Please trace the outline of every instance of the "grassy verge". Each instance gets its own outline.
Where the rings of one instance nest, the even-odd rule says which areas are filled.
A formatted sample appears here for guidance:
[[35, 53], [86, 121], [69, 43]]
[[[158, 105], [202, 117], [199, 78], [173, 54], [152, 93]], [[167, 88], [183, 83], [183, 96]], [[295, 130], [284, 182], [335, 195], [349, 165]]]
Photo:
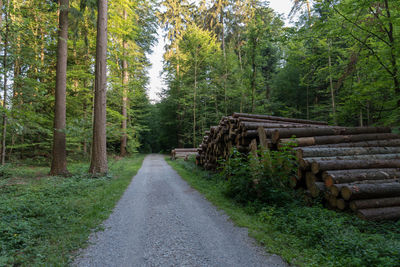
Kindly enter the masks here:
[[400, 258], [400, 222], [375, 223], [362, 221], [354, 216], [325, 209], [319, 205], [308, 206], [299, 201], [279, 206], [249, 203], [245, 205], [239, 205], [225, 195], [225, 189], [226, 183], [217, 177], [196, 167], [193, 162], [173, 161], [167, 159], [168, 163], [194, 188], [200, 192], [215, 205], [224, 210], [237, 225], [248, 228], [250, 235], [264, 245], [269, 252], [280, 255], [291, 264], [302, 266], [399, 266]]
[[46, 175], [49, 169], [44, 167], [18, 166], [9, 166], [0, 170], [3, 174], [0, 178], [0, 266], [8, 265], [37, 266], [66, 266], [71, 261], [73, 253], [84, 245], [92, 229], [99, 227], [100, 223], [108, 217], [116, 203], [140, 167], [145, 155], [137, 155], [133, 157], [109, 161], [110, 176], [93, 179], [87, 175], [88, 163], [75, 163], [69, 165], [69, 171], [74, 175], [68, 178], [50, 177]]

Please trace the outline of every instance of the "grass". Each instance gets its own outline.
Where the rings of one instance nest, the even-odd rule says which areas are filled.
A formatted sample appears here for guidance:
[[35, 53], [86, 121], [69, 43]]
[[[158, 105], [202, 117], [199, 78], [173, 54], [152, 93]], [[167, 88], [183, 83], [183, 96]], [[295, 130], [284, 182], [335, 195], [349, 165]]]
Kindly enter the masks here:
[[110, 174], [106, 177], [96, 178], [91, 178], [87, 175], [88, 163], [73, 163], [68, 167], [73, 176], [68, 178], [46, 176], [50, 169], [44, 167], [18, 166], [13, 165], [0, 169], [1, 176], [0, 181], [0, 266], [8, 265], [25, 266], [67, 266], [73, 258], [75, 252], [86, 244], [87, 238], [93, 229], [98, 230], [100, 223], [108, 217], [116, 203], [120, 198], [141, 165], [145, 155], [136, 155], [130, 158], [114, 159], [109, 161]]
[[307, 206], [301, 201], [295, 201], [281, 205], [249, 203], [245, 205], [238, 204], [226, 195], [226, 183], [216, 176], [195, 166], [193, 162], [173, 161], [167, 159], [168, 163], [194, 188], [204, 195], [208, 200], [218, 207], [224, 210], [237, 225], [249, 229], [249, 234], [261, 244], [265, 246], [268, 252], [278, 254], [291, 264], [298, 266], [400, 266], [400, 222], [387, 222], [377, 223], [363, 221], [352, 215], [333, 211], [324, 208], [316, 203], [312, 206]]

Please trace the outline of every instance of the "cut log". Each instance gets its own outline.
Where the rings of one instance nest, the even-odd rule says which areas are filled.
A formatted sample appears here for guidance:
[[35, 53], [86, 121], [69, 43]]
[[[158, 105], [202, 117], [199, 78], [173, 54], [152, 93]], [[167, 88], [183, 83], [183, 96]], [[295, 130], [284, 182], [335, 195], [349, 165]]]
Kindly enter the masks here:
[[384, 220], [396, 220], [400, 219], [400, 206], [396, 206], [396, 207], [373, 208], [374, 209], [360, 209], [356, 215], [362, 219], [377, 221]]
[[254, 114], [240, 113], [235, 113], [234, 112], [233, 117], [237, 118], [240, 117], [254, 118], [259, 119], [264, 119], [278, 121], [292, 122], [299, 123], [311, 124], [322, 125], [328, 125], [328, 123], [319, 121], [306, 120], [302, 119], [296, 119], [280, 117], [275, 116], [263, 115]]
[[330, 207], [332, 208], [336, 208], [337, 206], [337, 198], [332, 195], [331, 195], [329, 191], [325, 191], [324, 196], [326, 200], [327, 200]]
[[324, 183], [320, 182], [315, 182], [314, 185], [309, 188], [311, 195], [313, 198], [319, 197], [318, 196], [326, 191], [326, 187], [325, 187]]
[[339, 210], [345, 210], [348, 205], [348, 203], [343, 199], [342, 198], [338, 198], [336, 201], [337, 207]]
[[373, 180], [377, 180], [400, 179], [400, 169], [354, 169], [352, 170], [346, 170], [326, 171], [322, 173], [322, 177], [327, 187], [331, 186], [334, 184], [350, 183], [360, 181], [366, 180], [370, 181]]
[[302, 161], [299, 161], [300, 163], [304, 161], [305, 162], [304, 164], [306, 165], [311, 164], [314, 162], [333, 161], [337, 161], [342, 160], [340, 161], [349, 160], [391, 160], [400, 159], [400, 153], [398, 154], [380, 154], [372, 155], [374, 154], [366, 155], [361, 155], [347, 156], [327, 157], [306, 158], [303, 158]]
[[329, 144], [344, 143], [375, 140], [399, 139], [400, 139], [400, 135], [389, 133], [380, 133], [378, 134], [368, 134], [346, 135], [334, 135], [326, 136], [304, 137], [296, 138], [292, 139], [290, 138], [280, 139], [279, 143], [294, 143], [299, 147], [319, 145]]
[[349, 186], [349, 184], [337, 184], [333, 185], [329, 187], [328, 187], [330, 192], [332, 196], [337, 197], [340, 195], [341, 189], [345, 186]]
[[400, 168], [400, 160], [393, 159], [395, 160], [331, 160], [315, 162], [316, 161], [312, 162], [311, 167], [312, 172], [316, 174], [321, 171], [334, 170], [362, 169], [368, 169], [391, 168]]
[[[292, 123], [291, 124], [285, 123], [262, 122], [242, 122], [239, 124], [239, 128], [241, 129], [252, 130], [258, 129], [258, 127], [261, 127], [266, 129], [273, 128], [308, 128], [315, 127], [315, 125], [300, 124], [296, 124]], [[327, 126], [322, 126], [325, 127], [329, 127]]]
[[310, 189], [318, 180], [316, 176], [311, 172], [306, 172], [305, 178], [306, 184], [307, 189]]
[[370, 184], [354, 184], [342, 187], [341, 192], [342, 197], [346, 200], [367, 199], [372, 198], [395, 197], [400, 195], [400, 183], [396, 182], [397, 183], [392, 183]]
[[400, 196], [396, 197], [386, 198], [368, 199], [358, 200], [351, 201], [349, 205], [352, 210], [355, 211], [360, 209], [379, 208], [385, 207], [400, 206]]
[[390, 139], [386, 140], [378, 140], [364, 141], [345, 143], [338, 143], [330, 144], [318, 145], [318, 147], [323, 148], [327, 148], [348, 147], [399, 147], [400, 145], [400, 139]]
[[396, 154], [396, 153], [400, 154], [400, 147], [346, 147], [334, 148], [306, 147], [301, 148], [295, 148], [296, 152], [296, 156], [299, 158], [314, 157], [325, 157], [340, 156], [359, 155], [382, 154]]
[[272, 140], [275, 144], [279, 139], [293, 137], [311, 137], [320, 136], [341, 135], [351, 135], [366, 134], [387, 133], [391, 133], [391, 127], [329, 127], [319, 128], [313, 127], [311, 128], [286, 128], [276, 129], [272, 135]]

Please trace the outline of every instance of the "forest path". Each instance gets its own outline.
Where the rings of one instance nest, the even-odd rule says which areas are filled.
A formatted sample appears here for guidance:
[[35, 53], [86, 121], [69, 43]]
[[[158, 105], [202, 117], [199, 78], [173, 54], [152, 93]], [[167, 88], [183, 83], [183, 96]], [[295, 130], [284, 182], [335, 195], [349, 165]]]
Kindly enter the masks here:
[[219, 211], [186, 183], [165, 161], [162, 155], [149, 155], [145, 159], [141, 168], [107, 220], [103, 223], [105, 230], [92, 234], [89, 240], [91, 245], [81, 252], [81, 256], [75, 260], [74, 265], [81, 266], [213, 266], [288, 266], [279, 256], [266, 254], [263, 248], [257, 246], [252, 239], [248, 237], [247, 230], [233, 225], [226, 215]]

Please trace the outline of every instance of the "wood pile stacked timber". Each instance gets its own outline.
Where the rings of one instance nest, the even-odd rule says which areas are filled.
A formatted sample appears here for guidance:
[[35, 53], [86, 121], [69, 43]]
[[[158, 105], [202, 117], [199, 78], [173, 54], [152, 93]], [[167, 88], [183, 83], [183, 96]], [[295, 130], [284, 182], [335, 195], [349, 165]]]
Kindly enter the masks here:
[[198, 149], [196, 148], [176, 148], [171, 151], [171, 159], [175, 160], [175, 159], [179, 158], [183, 158], [183, 159], [187, 160], [189, 156], [194, 155], [195, 157], [198, 153]]
[[218, 126], [211, 127], [204, 137], [197, 156], [197, 162], [206, 169], [215, 170], [218, 166], [218, 159], [227, 159], [232, 147], [236, 147], [241, 153], [248, 153], [261, 145], [273, 150], [277, 149], [290, 142], [296, 144], [295, 151], [298, 159], [299, 167], [297, 177], [293, 179], [293, 187], [301, 187], [306, 189], [312, 197], [321, 197], [329, 207], [341, 210], [350, 209], [356, 212], [359, 217], [372, 220], [395, 219], [400, 219], [400, 136], [392, 133], [390, 127], [346, 127], [330, 126], [324, 122], [296, 119], [254, 114], [235, 113], [231, 116], [222, 118]]

